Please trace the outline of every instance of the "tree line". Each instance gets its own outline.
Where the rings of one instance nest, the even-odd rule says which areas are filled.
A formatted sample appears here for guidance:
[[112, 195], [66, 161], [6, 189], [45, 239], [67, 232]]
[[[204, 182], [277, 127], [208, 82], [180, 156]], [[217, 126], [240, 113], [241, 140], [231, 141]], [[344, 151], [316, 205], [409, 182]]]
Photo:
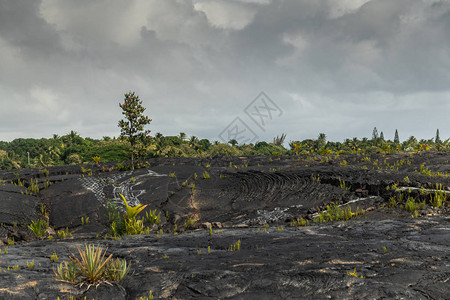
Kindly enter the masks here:
[[144, 128], [152, 121], [149, 117], [144, 115], [145, 110], [139, 97], [133, 91], [125, 94], [124, 103], [119, 103], [124, 119], [117, 122], [122, 134], [117, 138], [105, 136], [101, 139], [83, 138], [74, 130], [65, 135], [61, 136], [54, 134], [52, 138], [35, 139], [31, 138], [19, 138], [9, 142], [0, 141], [0, 169], [13, 169], [96, 162], [99, 156], [100, 162], [116, 162], [131, 161], [132, 168], [137, 160], [147, 159], [155, 157], [197, 157], [220, 156], [291, 155], [304, 155], [308, 154], [327, 155], [337, 153], [360, 153], [364, 154], [379, 153], [390, 153], [404, 151], [425, 151], [434, 150], [441, 151], [450, 149], [450, 139], [441, 141], [438, 129], [434, 138], [417, 140], [413, 135], [400, 143], [398, 131], [395, 131], [394, 140], [386, 140], [382, 131], [379, 135], [376, 126], [372, 133], [372, 138], [355, 138], [337, 142], [327, 141], [325, 133], [320, 133], [316, 139], [310, 139], [291, 141], [285, 146], [286, 135], [277, 136], [270, 142], [261, 141], [254, 144], [240, 144], [235, 140], [231, 140], [226, 143], [190, 136], [183, 132], [175, 136], [165, 136], [159, 132], [151, 136], [150, 131]]

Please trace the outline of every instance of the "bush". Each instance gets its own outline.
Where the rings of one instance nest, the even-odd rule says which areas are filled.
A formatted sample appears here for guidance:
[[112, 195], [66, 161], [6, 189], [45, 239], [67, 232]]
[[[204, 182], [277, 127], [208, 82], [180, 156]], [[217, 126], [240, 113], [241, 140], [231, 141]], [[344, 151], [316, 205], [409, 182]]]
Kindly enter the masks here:
[[8, 158], [7, 157], [3, 157], [1, 158], [0, 159], [0, 170], [8, 170], [13, 169], [13, 165], [12, 161]]
[[115, 162], [128, 161], [129, 157], [127, 152], [128, 150], [127, 146], [123, 144], [112, 144], [93, 148], [85, 155], [85, 161], [90, 161], [93, 156], [100, 156], [103, 163], [104, 162]]
[[209, 155], [214, 156], [239, 156], [243, 155], [242, 150], [241, 152], [238, 148], [225, 144], [217, 144], [219, 145], [214, 145], [210, 148]]
[[254, 155], [274, 155], [274, 153], [276, 153], [280, 155], [286, 154], [287, 150], [283, 147], [281, 146], [277, 146], [273, 144], [269, 144], [266, 142], [259, 142], [255, 144], [253, 151], [254, 151]]
[[82, 162], [80, 156], [77, 154], [70, 154], [67, 159], [69, 164], [74, 165], [81, 164]]

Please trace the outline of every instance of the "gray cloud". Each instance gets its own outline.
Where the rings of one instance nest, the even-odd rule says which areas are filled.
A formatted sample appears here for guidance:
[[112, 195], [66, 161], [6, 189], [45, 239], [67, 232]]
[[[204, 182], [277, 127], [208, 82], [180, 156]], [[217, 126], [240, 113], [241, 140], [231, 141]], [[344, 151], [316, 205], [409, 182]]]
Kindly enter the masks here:
[[119, 135], [117, 122], [121, 117], [118, 103], [126, 92], [133, 90], [141, 97], [152, 120], [150, 130], [168, 135], [182, 132], [215, 140], [219, 133], [238, 115], [250, 126], [255, 126], [242, 111], [261, 91], [265, 91], [285, 112], [280, 118], [274, 118], [258, 135], [267, 140], [284, 132], [292, 139], [315, 138], [319, 132], [326, 132], [331, 140], [369, 136], [374, 125], [389, 138], [398, 127], [402, 139], [414, 135], [420, 138], [431, 138], [438, 127], [442, 137], [450, 134], [446, 119], [450, 97], [448, 84], [450, 77], [450, 1], [414, 0], [372, 0], [314, 1], [226, 0], [194, 1], [158, 0], [111, 1], [25, 0], [14, 1], [0, 0], [0, 140], [10, 140], [17, 137], [46, 137], [75, 130], [84, 136], [96, 137]]

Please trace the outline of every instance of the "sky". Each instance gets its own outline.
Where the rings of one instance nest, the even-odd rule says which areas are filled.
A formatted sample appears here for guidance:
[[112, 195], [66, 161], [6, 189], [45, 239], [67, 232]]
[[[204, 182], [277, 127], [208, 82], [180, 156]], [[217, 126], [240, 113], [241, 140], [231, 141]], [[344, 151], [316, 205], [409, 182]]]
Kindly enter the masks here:
[[396, 128], [402, 141], [413, 135], [417, 138], [433, 138], [438, 128], [442, 140], [450, 137], [448, 117], [450, 110], [450, 0], [139, 0], [0, 0], [0, 140], [10, 141], [16, 138], [49, 138], [56, 134], [60, 136], [75, 131], [83, 137], [97, 138], [119, 136], [120, 130], [116, 123], [123, 117], [118, 103], [123, 102], [125, 93], [133, 91], [139, 96], [152, 122], [148, 127], [152, 134], [177, 135], [182, 132], [192, 136], [225, 142], [233, 138], [242, 143], [269, 141], [285, 132], [287, 142], [317, 137], [319, 133], [325, 133], [328, 140], [342, 141], [346, 138], [370, 138], [374, 127], [383, 132], [386, 139], [393, 139]]

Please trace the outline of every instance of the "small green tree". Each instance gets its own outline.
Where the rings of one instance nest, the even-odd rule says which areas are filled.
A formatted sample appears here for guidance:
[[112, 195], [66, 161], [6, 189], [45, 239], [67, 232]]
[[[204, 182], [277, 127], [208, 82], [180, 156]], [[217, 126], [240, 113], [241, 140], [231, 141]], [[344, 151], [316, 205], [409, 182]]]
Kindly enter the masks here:
[[324, 148], [325, 148], [326, 144], [326, 134], [324, 133], [319, 133], [318, 137], [315, 143], [317, 148], [318, 151], [319, 149], [319, 151]]
[[236, 139], [230, 139], [232, 140], [228, 141], [229, 144], [234, 147], [235, 146], [239, 143], [238, 142]]
[[377, 140], [379, 137], [378, 132], [376, 127], [374, 127], [372, 135], [372, 140]]
[[395, 130], [394, 143], [399, 144], [400, 143], [398, 131], [397, 129]]
[[442, 142], [440, 138], [439, 130], [438, 128], [436, 132], [435, 143], [437, 144], [441, 144]]
[[186, 133], [182, 132], [180, 132], [180, 134], [178, 136], [181, 141], [185, 141], [187, 137]]
[[196, 136], [191, 136], [190, 141], [189, 139], [189, 144], [191, 147], [195, 147], [199, 140]]
[[143, 114], [146, 109], [142, 106], [142, 102], [134, 92], [130, 92], [125, 95], [124, 104], [118, 103], [122, 110], [122, 113], [125, 117], [125, 119], [118, 122], [118, 126], [121, 128], [121, 136], [127, 139], [130, 145], [130, 150], [132, 169], [134, 169], [134, 158], [140, 154], [142, 142], [146, 141], [149, 136], [150, 130], [145, 130], [144, 126], [149, 124], [151, 121], [151, 119]]

